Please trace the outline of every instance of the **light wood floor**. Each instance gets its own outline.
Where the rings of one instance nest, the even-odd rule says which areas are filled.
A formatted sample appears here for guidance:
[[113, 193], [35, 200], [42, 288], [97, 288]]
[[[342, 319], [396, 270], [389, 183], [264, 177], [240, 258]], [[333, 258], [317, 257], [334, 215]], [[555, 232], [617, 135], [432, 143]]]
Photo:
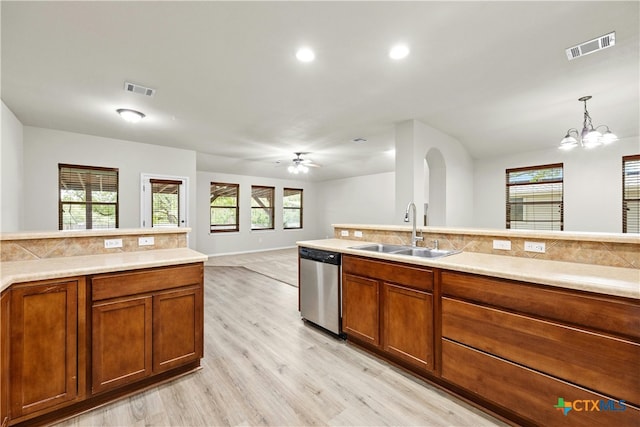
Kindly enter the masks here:
[[299, 426], [323, 425], [348, 426], [417, 425], [422, 426], [494, 426], [503, 424], [485, 414], [341, 341], [305, 324], [300, 318], [297, 309], [297, 289], [242, 266], [207, 266], [205, 275], [205, 354], [200, 371], [63, 422], [59, 426], [216, 426], [220, 425]]
[[282, 249], [267, 251], [242, 254], [217, 256], [209, 258], [205, 265], [210, 266], [243, 266], [251, 270], [296, 287], [298, 286], [297, 267], [298, 269], [297, 256], [297, 248]]

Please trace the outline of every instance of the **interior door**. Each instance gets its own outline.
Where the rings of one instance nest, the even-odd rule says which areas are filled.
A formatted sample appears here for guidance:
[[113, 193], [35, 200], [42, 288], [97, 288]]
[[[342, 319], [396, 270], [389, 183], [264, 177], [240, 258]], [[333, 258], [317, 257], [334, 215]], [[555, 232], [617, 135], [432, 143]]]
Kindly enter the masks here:
[[184, 227], [188, 226], [187, 222], [188, 190], [188, 178], [184, 177], [167, 176], [147, 174], [141, 174], [141, 227]]

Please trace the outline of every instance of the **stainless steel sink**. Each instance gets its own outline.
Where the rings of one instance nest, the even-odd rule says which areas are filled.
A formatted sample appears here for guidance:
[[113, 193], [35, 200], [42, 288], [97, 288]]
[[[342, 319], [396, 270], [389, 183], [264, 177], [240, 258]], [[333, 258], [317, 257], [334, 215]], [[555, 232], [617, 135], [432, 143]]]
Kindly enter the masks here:
[[438, 258], [462, 252], [458, 250], [446, 250], [423, 248], [409, 248], [392, 253], [402, 255], [407, 255], [426, 258]]
[[458, 250], [445, 250], [414, 247], [401, 245], [381, 244], [367, 244], [369, 245], [355, 246], [349, 248], [373, 252], [386, 253], [397, 255], [404, 255], [427, 258], [438, 258], [462, 252]]
[[353, 249], [357, 249], [375, 252], [392, 253], [396, 251], [408, 249], [406, 248], [408, 247], [400, 245], [380, 244], [371, 244], [367, 245], [351, 247]]

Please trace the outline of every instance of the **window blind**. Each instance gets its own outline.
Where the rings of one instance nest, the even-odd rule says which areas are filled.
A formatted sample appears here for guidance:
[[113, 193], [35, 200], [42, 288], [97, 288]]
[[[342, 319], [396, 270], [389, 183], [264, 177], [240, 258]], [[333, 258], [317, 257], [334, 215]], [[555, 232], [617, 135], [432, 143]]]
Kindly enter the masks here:
[[623, 166], [622, 170], [623, 178], [623, 204], [622, 208], [623, 220], [623, 233], [640, 233], [640, 155], [623, 156]]
[[150, 179], [152, 203], [152, 227], [161, 226], [179, 226], [180, 220], [179, 216], [180, 208], [179, 204], [180, 196], [180, 187], [183, 181], [174, 180]]
[[59, 164], [59, 230], [118, 228], [118, 169], [77, 165]]
[[506, 169], [506, 229], [558, 230], [563, 230], [563, 164], [545, 165], [510, 169]]
[[252, 193], [251, 200], [251, 229], [255, 230], [274, 229], [274, 197], [275, 187], [253, 186], [251, 188]]
[[302, 204], [303, 202], [303, 189], [283, 188], [283, 227], [286, 229], [300, 229], [303, 225], [303, 214], [302, 216], [303, 208]]
[[211, 182], [210, 187], [210, 232], [226, 232], [239, 231], [239, 184]]

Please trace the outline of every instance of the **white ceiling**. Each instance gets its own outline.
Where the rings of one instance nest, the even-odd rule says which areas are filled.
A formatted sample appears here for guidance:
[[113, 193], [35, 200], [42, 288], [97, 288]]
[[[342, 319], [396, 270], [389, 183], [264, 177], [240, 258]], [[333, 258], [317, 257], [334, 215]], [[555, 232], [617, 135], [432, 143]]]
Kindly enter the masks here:
[[[639, 136], [640, 75], [639, 2], [268, 2], [15, 2], [1, 1], [1, 98], [24, 125], [58, 129], [100, 136], [197, 150], [199, 170], [287, 177], [286, 166], [296, 151], [311, 152], [307, 157], [324, 166], [313, 170], [307, 179], [320, 180], [394, 170], [394, 159], [386, 151], [394, 147], [394, 124], [414, 118], [457, 138], [475, 159], [556, 147], [568, 128], [581, 126], [583, 105], [576, 100], [582, 95], [593, 95], [588, 107], [595, 124], [606, 124], [622, 138]], [[565, 56], [566, 48], [616, 30], [616, 46], [569, 62]], [[116, 108], [132, 108], [144, 112], [148, 117], [134, 126], [123, 121], [114, 113]], [[156, 97], [149, 98], [123, 91], [125, 80], [156, 88]], [[410, 45], [411, 55], [400, 62], [387, 57], [389, 47], [400, 40]], [[316, 50], [316, 61], [304, 65], [295, 59], [295, 50], [305, 44]], [[359, 136], [368, 140], [364, 145], [350, 142]]]

